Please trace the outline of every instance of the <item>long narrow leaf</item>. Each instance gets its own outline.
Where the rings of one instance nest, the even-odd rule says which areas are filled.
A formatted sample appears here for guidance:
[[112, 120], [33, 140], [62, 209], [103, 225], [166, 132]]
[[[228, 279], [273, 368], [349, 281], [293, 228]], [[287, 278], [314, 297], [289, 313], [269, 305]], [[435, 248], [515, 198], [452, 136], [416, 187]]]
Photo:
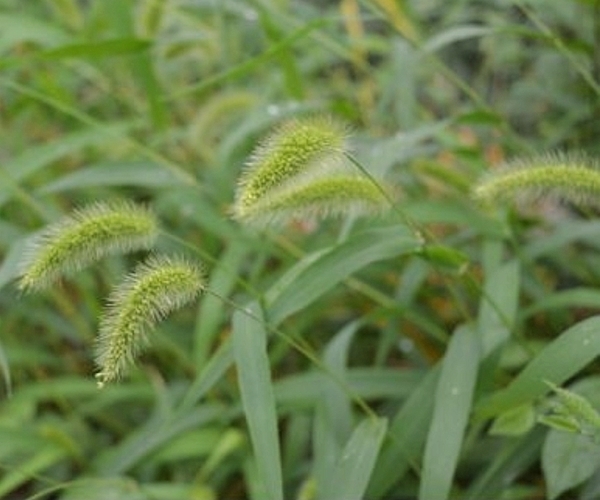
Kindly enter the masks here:
[[54, 445], [44, 443], [33, 456], [25, 460], [16, 467], [5, 474], [0, 481], [0, 497], [7, 498], [6, 495], [19, 486], [27, 483], [32, 477], [50, 467], [65, 459], [68, 455], [66, 450]]
[[[49, 143], [37, 145], [28, 148], [25, 152], [2, 164], [2, 177], [8, 177], [12, 183], [18, 184], [62, 157], [80, 150], [86, 147], [97, 146], [102, 143], [118, 141], [133, 127], [132, 122], [115, 122], [109, 125], [105, 125], [100, 134], [97, 128], [89, 128], [66, 135]], [[0, 188], [0, 206], [7, 202], [11, 195], [9, 182], [3, 182]]]
[[545, 381], [559, 385], [586, 366], [600, 354], [600, 316], [595, 316], [578, 323], [564, 332], [542, 350], [508, 386], [480, 402], [475, 408], [477, 417], [482, 418], [492, 417], [523, 404], [530, 402], [547, 392], [549, 388]]
[[47, 60], [53, 60], [67, 58], [77, 58], [94, 59], [136, 53], [147, 50], [151, 44], [149, 41], [131, 37], [132, 38], [119, 38], [101, 41], [95, 41], [91, 43], [71, 44], [58, 47], [45, 51], [34, 54], [34, 57]]
[[478, 325], [482, 340], [482, 353], [485, 357], [507, 341], [510, 336], [510, 328], [514, 321], [518, 306], [520, 269], [518, 261], [511, 261], [499, 266], [491, 272], [485, 283], [485, 293], [482, 297]]
[[236, 311], [233, 316], [233, 347], [237, 370], [242, 403], [247, 422], [254, 451], [257, 468], [268, 500], [283, 500], [281, 457], [278, 437], [277, 416], [266, 346], [267, 334], [263, 326], [261, 309], [257, 303], [253, 303], [247, 307], [247, 311]]
[[145, 162], [126, 162], [102, 163], [80, 168], [44, 185], [39, 191], [43, 193], [55, 193], [92, 187], [105, 186], [136, 186], [156, 188], [167, 188], [183, 184], [181, 180], [170, 171], [165, 170], [163, 166], [146, 160]]
[[288, 272], [294, 276], [293, 281], [285, 276], [269, 290], [265, 297], [268, 316], [272, 323], [277, 324], [293, 313], [300, 310], [316, 300], [354, 272], [374, 262], [391, 258], [410, 252], [420, 247], [420, 243], [404, 225], [369, 230], [352, 236], [349, 240], [326, 251], [320, 251], [317, 258], [310, 255], [296, 265], [303, 270], [299, 274], [294, 267]]
[[501, 498], [507, 484], [526, 470], [539, 459], [539, 455], [545, 433], [545, 429], [538, 426], [534, 431], [518, 438], [507, 440], [504, 446], [496, 452], [492, 461], [480, 474], [475, 482], [471, 485], [463, 498], [467, 500], [479, 500], [485, 498]]
[[439, 383], [436, 390], [433, 417], [426, 444], [419, 495], [419, 500], [445, 500], [449, 495], [471, 407], [480, 355], [479, 341], [474, 330], [468, 327], [462, 327], [454, 333], [443, 361]]
[[[343, 447], [352, 432], [353, 423], [350, 398], [348, 392], [343, 390], [333, 379], [327, 377], [317, 386], [318, 394], [318, 402], [314, 418], [313, 451], [314, 458], [313, 467], [313, 474], [319, 491], [323, 493], [323, 487], [329, 480], [332, 471]], [[346, 380], [348, 351], [356, 331], [360, 325], [359, 320], [349, 324], [334, 336], [327, 346], [324, 353], [324, 361], [329, 370], [342, 380]]]
[[323, 500], [359, 500], [363, 498], [377, 458], [387, 427], [387, 419], [381, 418], [367, 418], [357, 426], [342, 452], [342, 456], [331, 473], [328, 482], [324, 485], [319, 498]]
[[439, 380], [440, 370], [439, 365], [429, 371], [427, 375], [417, 384], [407, 400], [392, 420], [388, 434], [389, 439], [385, 442], [372, 478], [367, 497], [374, 499], [384, 498], [396, 481], [397, 483], [411, 467], [415, 469], [424, 447], [427, 436], [427, 432], [433, 411], [434, 401], [434, 392]]

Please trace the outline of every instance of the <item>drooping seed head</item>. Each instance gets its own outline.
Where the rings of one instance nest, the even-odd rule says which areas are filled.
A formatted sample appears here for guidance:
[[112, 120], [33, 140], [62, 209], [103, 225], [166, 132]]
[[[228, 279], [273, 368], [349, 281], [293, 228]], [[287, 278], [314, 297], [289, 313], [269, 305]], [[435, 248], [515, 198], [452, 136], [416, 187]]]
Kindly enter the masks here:
[[542, 156], [526, 160], [520, 160], [510, 163], [485, 177], [473, 188], [473, 195], [475, 199], [485, 204], [490, 204], [517, 200], [522, 202], [533, 201], [543, 197], [547, 197], [569, 202], [579, 205], [600, 206], [600, 169], [597, 163], [581, 155], [567, 155], [556, 154]]
[[346, 128], [330, 118], [314, 117], [293, 120], [284, 124], [260, 145], [256, 149], [240, 179], [234, 207], [234, 216], [241, 219], [249, 209], [272, 191], [281, 187], [293, 179], [314, 168], [324, 171], [333, 170], [342, 159], [345, 148]]
[[45, 289], [62, 277], [84, 268], [110, 254], [121, 253], [150, 248], [154, 243], [158, 234], [158, 224], [154, 215], [144, 207], [127, 202], [99, 203], [77, 210], [71, 215], [45, 229], [36, 237], [32, 239], [21, 263], [21, 276], [18, 285], [20, 289], [25, 291]]
[[311, 179], [301, 183], [291, 184], [285, 188], [273, 192], [246, 210], [243, 215], [243, 220], [249, 224], [259, 226], [275, 223], [280, 223], [294, 219], [319, 219], [332, 216], [349, 215], [363, 215], [380, 213], [390, 208], [391, 194], [370, 179], [353, 175], [337, 175], [329, 177]]
[[139, 265], [111, 294], [108, 300], [108, 305], [102, 317], [96, 348], [96, 360], [99, 371], [96, 376], [100, 387], [109, 382], [119, 379], [129, 367], [133, 365], [138, 355], [148, 343], [147, 332], [171, 312], [180, 308], [192, 301], [203, 291], [205, 284], [204, 276], [200, 266], [182, 258], [170, 258], [162, 256], [154, 256]]

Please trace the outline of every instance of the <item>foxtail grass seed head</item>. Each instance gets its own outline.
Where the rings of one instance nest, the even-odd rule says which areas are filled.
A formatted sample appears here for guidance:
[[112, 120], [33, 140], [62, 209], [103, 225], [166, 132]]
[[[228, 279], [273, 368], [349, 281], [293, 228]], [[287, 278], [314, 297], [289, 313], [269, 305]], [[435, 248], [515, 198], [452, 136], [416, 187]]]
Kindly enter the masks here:
[[540, 198], [547, 197], [583, 206], [587, 205], [600, 207], [600, 167], [597, 163], [581, 155], [569, 155], [555, 154], [542, 156], [526, 160], [521, 160], [511, 163], [482, 179], [475, 187], [473, 191], [474, 198], [484, 204], [491, 205], [495, 203], [511, 201], [528, 202], [535, 201]]
[[152, 248], [158, 234], [158, 224], [154, 215], [146, 208], [127, 202], [99, 203], [77, 210], [73, 214], [58, 222], [49, 226], [31, 241], [21, 264], [21, 276], [18, 285], [21, 290], [29, 291], [45, 289], [62, 277], [86, 267], [107, 255]]
[[102, 318], [96, 348], [96, 360], [99, 370], [96, 376], [100, 388], [105, 384], [119, 379], [135, 361], [138, 355], [148, 343], [147, 332], [171, 312], [180, 308], [192, 301], [203, 291], [205, 284], [204, 276], [200, 266], [182, 258], [172, 258], [161, 256], [153, 256], [144, 263], [139, 264], [133, 272], [110, 295], [107, 307]]
[[289, 185], [287, 188], [278, 190], [266, 196], [246, 211], [243, 220], [249, 224], [259, 226], [281, 223], [294, 219], [320, 219], [333, 216], [379, 214], [390, 208], [391, 194], [370, 179], [357, 176], [338, 176], [318, 178], [302, 183]]
[[271, 191], [284, 185], [289, 181], [314, 168], [324, 171], [335, 170], [336, 166], [343, 161], [347, 131], [345, 127], [332, 119], [324, 117], [311, 117], [313, 118], [296, 119], [284, 124], [260, 145], [256, 149], [241, 176], [234, 206], [234, 216], [243, 220], [246, 213], [254, 204], [258, 203]]

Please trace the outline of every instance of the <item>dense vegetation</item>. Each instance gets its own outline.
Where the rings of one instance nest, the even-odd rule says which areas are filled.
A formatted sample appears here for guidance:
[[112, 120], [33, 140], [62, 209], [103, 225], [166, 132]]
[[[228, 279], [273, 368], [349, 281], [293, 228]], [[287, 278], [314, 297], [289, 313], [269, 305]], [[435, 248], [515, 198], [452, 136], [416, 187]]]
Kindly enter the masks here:
[[[600, 495], [600, 365], [600, 230], [597, 212], [600, 189], [596, 157], [600, 154], [600, 0], [407, 0], [127, 0], [0, 0], [0, 377], [0, 498], [69, 500], [352, 499], [394, 500], [596, 498]], [[261, 162], [288, 169], [279, 177], [256, 173]], [[113, 344], [123, 330], [137, 346]], [[290, 147], [300, 130], [305, 150]], [[65, 233], [71, 242], [52, 247]]]

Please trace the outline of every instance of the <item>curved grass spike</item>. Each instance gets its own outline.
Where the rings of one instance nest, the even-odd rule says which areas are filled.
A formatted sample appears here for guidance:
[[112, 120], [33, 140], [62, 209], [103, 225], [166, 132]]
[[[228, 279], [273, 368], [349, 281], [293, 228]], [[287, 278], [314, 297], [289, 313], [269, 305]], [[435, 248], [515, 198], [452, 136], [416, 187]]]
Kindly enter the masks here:
[[261, 226], [273, 223], [279, 223], [295, 218], [302, 218], [309, 219], [340, 215], [359, 215], [380, 213], [390, 208], [389, 198], [383, 190], [370, 179], [357, 176], [339, 175], [330, 177], [318, 178], [303, 183], [291, 184], [286, 188], [274, 191], [247, 209], [243, 216], [242, 220], [252, 225]]
[[554, 154], [510, 163], [496, 172], [489, 175], [483, 179], [474, 187], [473, 196], [478, 200], [486, 204], [515, 200], [524, 201], [532, 201], [546, 196], [580, 205], [600, 206], [600, 169], [597, 163], [581, 155], [570, 155]]
[[146, 262], [139, 264], [135, 269], [111, 294], [108, 300], [108, 305], [102, 317], [96, 348], [96, 360], [99, 370], [96, 376], [100, 388], [106, 383], [118, 380], [130, 366], [134, 364], [136, 357], [148, 343], [147, 332], [171, 312], [182, 307], [193, 300], [205, 289], [205, 279], [200, 266], [181, 258], [171, 258], [163, 256], [152, 256]]
[[86, 267], [109, 254], [122, 253], [152, 247], [158, 235], [158, 224], [154, 215], [147, 209], [129, 202], [116, 202], [114, 203], [99, 203], [77, 210], [73, 214], [58, 222], [49, 226], [32, 240], [21, 264], [21, 275], [18, 285], [22, 291], [41, 290], [50, 286], [61, 277]]
[[243, 219], [254, 204], [258, 203], [271, 191], [281, 187], [294, 178], [315, 168], [326, 172], [342, 162], [345, 148], [346, 130], [342, 125], [327, 116], [291, 120], [284, 124], [261, 144], [257, 147], [240, 178], [233, 211], [236, 218]]

